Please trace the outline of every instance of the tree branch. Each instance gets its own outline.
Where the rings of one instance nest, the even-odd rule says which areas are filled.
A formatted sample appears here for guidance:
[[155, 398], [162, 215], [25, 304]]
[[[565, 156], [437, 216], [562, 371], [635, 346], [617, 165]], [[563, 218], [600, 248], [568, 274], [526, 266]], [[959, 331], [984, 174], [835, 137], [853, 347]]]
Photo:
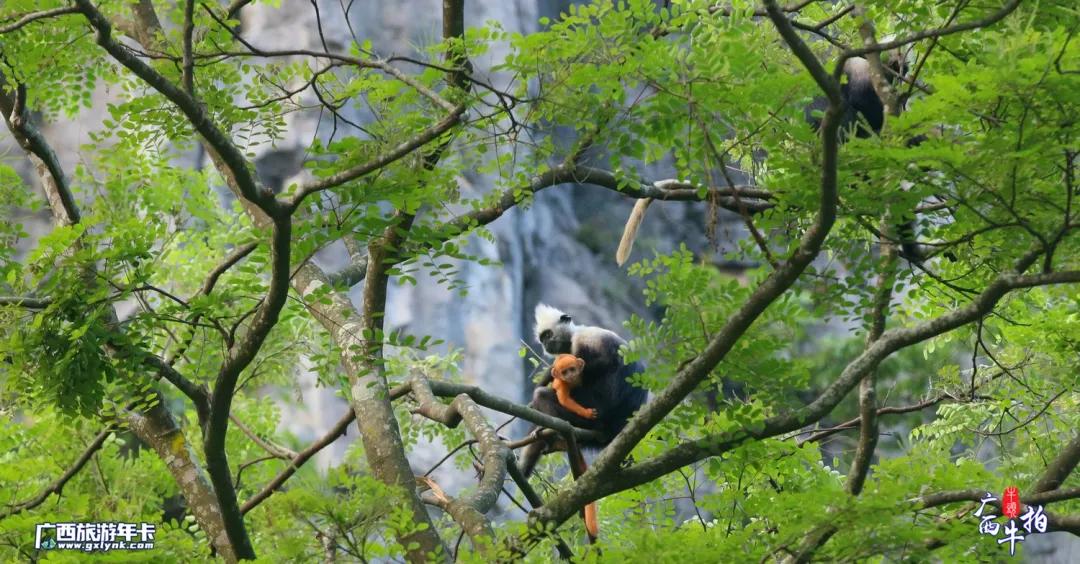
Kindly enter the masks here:
[[0, 519], [12, 516], [26, 510], [32, 509], [40, 505], [52, 494], [60, 495], [66, 483], [78, 473], [102, 447], [107, 438], [116, 430], [115, 424], [109, 424], [103, 431], [99, 432], [83, 452], [64, 473], [48, 485], [38, 494], [29, 500], [15, 504], [13, 508], [0, 513]]
[[409, 380], [410, 387], [419, 404], [416, 412], [454, 429], [463, 420], [471, 435], [476, 439], [480, 449], [483, 469], [480, 483], [472, 493], [455, 499], [444, 495], [434, 497], [435, 504], [445, 511], [461, 526], [476, 548], [482, 552], [493, 548], [493, 534], [490, 521], [483, 515], [493, 508], [501, 492], [506, 476], [506, 464], [511, 453], [481, 412], [478, 405], [465, 393], [457, 395], [449, 405], [437, 401], [424, 376], [415, 373]]
[[346, 433], [349, 425], [356, 419], [351, 407], [326, 434], [303, 450], [297, 453], [289, 462], [288, 466], [257, 493], [247, 500], [240, 508], [241, 513], [245, 514], [257, 506], [276, 491], [304, 464], [317, 453], [334, 442], [338, 438]]
[[14, 22], [0, 27], [0, 35], [10, 33], [19, 29], [35, 21], [67, 14], [73, 14], [78, 13], [78, 9], [74, 7], [62, 7], [25, 14]]
[[[1044, 285], [1068, 283], [1080, 283], [1080, 270], [1024, 276], [1013, 273], [1003, 273], [988, 285], [987, 289], [967, 305], [939, 317], [909, 328], [898, 328], [885, 331], [880, 338], [846, 366], [839, 377], [811, 403], [799, 409], [768, 418], [761, 424], [681, 443], [664, 453], [623, 469], [603, 481], [589, 482], [589, 495], [581, 495], [576, 488], [566, 493], [581, 496], [582, 504], [651, 481], [679, 468], [711, 456], [723, 454], [750, 439], [764, 439], [791, 432], [818, 420], [830, 412], [865, 376], [891, 354], [899, 350], [963, 326], [989, 314], [998, 301], [1009, 291]], [[601, 456], [608, 454], [606, 449]]]
[[235, 182], [241, 197], [255, 204], [263, 213], [272, 218], [284, 217], [290, 211], [279, 203], [270, 191], [260, 189], [243, 153], [238, 149], [228, 136], [215, 125], [197, 101], [141, 60], [111, 36], [111, 25], [104, 15], [94, 7], [90, 0], [73, 0], [97, 34], [97, 43], [109, 53], [114, 59], [172, 102], [185, 116], [192, 126], [204, 139], [211, 150], [212, 156], [223, 163], [225, 169]]
[[[622, 462], [638, 442], [685, 398], [713, 370], [756, 320], [773, 302], [786, 292], [818, 254], [836, 219], [837, 195], [837, 153], [839, 120], [843, 103], [837, 82], [829, 78], [817, 60], [794, 31], [775, 2], [770, 0], [765, 3], [771, 19], [781, 35], [827, 93], [831, 100], [820, 127], [823, 150], [819, 209], [813, 223], [802, 236], [794, 253], [759, 285], [744, 304], [734, 313], [701, 353], [678, 372], [665, 389], [636, 413], [627, 425], [599, 455], [592, 467], [567, 490], [562, 491], [545, 506], [534, 511], [530, 518], [542, 523], [559, 524], [571, 516], [576, 509], [603, 496], [594, 493], [611, 490], [610, 485], [622, 482], [627, 470], [620, 470]], [[744, 430], [727, 440], [707, 439], [708, 445], [698, 445], [689, 449], [696, 454], [701, 447], [707, 451], [721, 444], [739, 444], [748, 436]], [[669, 471], [674, 467], [661, 464], [649, 469]], [[675, 460], [683, 460], [677, 455], [672, 455]], [[677, 446], [672, 452], [681, 452]]]
[[377, 156], [371, 160], [301, 187], [296, 194], [286, 205], [290, 212], [298, 208], [306, 197], [314, 193], [339, 186], [385, 167], [429, 143], [458, 124], [466, 109], [464, 105], [460, 105], [453, 108], [451, 112], [441, 120], [386, 152]]
[[924, 39], [940, 37], [992, 25], [1003, 19], [1015, 10], [1020, 4], [1022, 0], [1009, 0], [1001, 9], [986, 17], [975, 21], [962, 23], [947, 27], [922, 31], [894, 40], [878, 44], [865, 46], [862, 48], [849, 50], [841, 55], [840, 60], [844, 61], [849, 58], [863, 56], [870, 53], [886, 51], [907, 45]]
[[195, 0], [186, 0], [184, 6], [184, 17], [182, 33], [183, 37], [182, 77], [181, 81], [183, 89], [191, 97], [195, 98], [194, 83], [194, 69], [193, 46], [194, 24], [193, 17]]
[[74, 225], [81, 220], [80, 214], [66, 177], [56, 155], [49, 144], [32, 123], [26, 105], [26, 90], [22, 84], [15, 84], [14, 91], [9, 93], [5, 90], [6, 79], [0, 74], [0, 109], [3, 113], [5, 122], [9, 130], [35, 166], [54, 218], [59, 225]]
[[0, 306], [14, 306], [29, 309], [34, 309], [38, 310], [47, 308], [52, 302], [51, 298], [41, 298], [29, 296], [0, 296]]
[[199, 463], [190, 444], [164, 405], [162, 398], [158, 397], [151, 407], [143, 413], [128, 411], [128, 419], [131, 430], [155, 451], [165, 464], [187, 503], [199, 526], [203, 530], [217, 552], [228, 562], [235, 562], [241, 557], [227, 532], [227, 526], [219, 508], [220, 500]]
[[233, 0], [226, 9], [226, 12], [228, 19], [237, 19], [241, 10], [246, 6], [252, 2], [252, 0]]
[[[952, 503], [965, 502], [973, 502], [980, 503], [986, 494], [986, 490], [971, 489], [939, 492], [917, 497], [914, 501], [919, 508], [931, 508]], [[1058, 501], [1080, 499], [1080, 488], [1070, 488], [1062, 490], [1052, 490], [1023, 496], [1021, 501], [1026, 505], [1044, 505]], [[1060, 515], [1046, 511], [1048, 531], [1065, 531], [1080, 537], [1080, 515]], [[1000, 500], [987, 503], [1000, 510]]]
[[831, 106], [841, 107], [843, 102], [839, 83], [836, 78], [828, 73], [814, 54], [798, 35], [783, 11], [774, 0], [765, 0], [766, 11], [778, 32], [795, 55], [810, 74], [820, 88], [826, 95]]
[[1080, 463], [1080, 434], [1076, 434], [1070, 442], [1066, 444], [1054, 459], [1048, 464], [1046, 469], [1036, 483], [1032, 486], [1031, 490], [1036, 493], [1051, 491], [1060, 487]]
[[274, 458], [289, 460], [295, 459], [299, 454], [283, 446], [277, 444], [260, 436], [241, 422], [234, 416], [230, 414], [230, 421], [250, 439]]
[[[858, 445], [848, 475], [847, 488], [850, 495], [856, 496], [860, 494], [867, 475], [878, 440], [879, 430], [875, 392], [875, 380], [876, 370], [870, 370], [860, 383], [859, 393], [860, 431]], [[895, 278], [897, 263], [897, 254], [895, 246], [886, 238], [881, 241], [882, 259], [882, 271], [878, 278], [871, 316], [871, 323], [865, 346], [870, 346], [881, 337], [885, 329]], [[883, 233], [888, 233], [890, 229], [890, 221], [887, 213], [881, 228]]]

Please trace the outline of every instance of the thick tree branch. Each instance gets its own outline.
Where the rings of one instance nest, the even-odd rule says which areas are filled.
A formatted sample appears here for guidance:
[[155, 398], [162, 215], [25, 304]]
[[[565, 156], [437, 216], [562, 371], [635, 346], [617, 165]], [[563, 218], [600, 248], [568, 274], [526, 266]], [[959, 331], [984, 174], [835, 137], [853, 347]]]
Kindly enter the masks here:
[[254, 551], [243, 522], [243, 515], [238, 504], [226, 453], [226, 436], [232, 401], [240, 374], [255, 358], [272, 328], [276, 325], [280, 312], [286, 301], [290, 283], [291, 219], [287, 216], [274, 220], [272, 227], [270, 284], [265, 297], [246, 333], [230, 350], [216, 378], [211, 398], [210, 411], [204, 430], [204, 450], [206, 457], [207, 469], [219, 500], [229, 536], [241, 558], [254, 558]]
[[[638, 442], [704, 380], [765, 310], [789, 289], [818, 254], [836, 219], [837, 195], [837, 156], [839, 119], [843, 103], [837, 82], [829, 77], [821, 65], [794, 31], [775, 1], [767, 1], [766, 6], [776, 28], [829, 96], [830, 102], [821, 124], [821, 136], [823, 148], [819, 209], [813, 223], [802, 236], [794, 253], [766, 278], [712, 339], [700, 355], [691, 361], [676, 374], [669, 385], [634, 415], [626, 426], [600, 454], [590, 469], [569, 489], [562, 492], [541, 508], [534, 511], [530, 518], [541, 523], [560, 524], [582, 506], [607, 494], [594, 495], [599, 492], [613, 492], [611, 485], [622, 483], [627, 470], [620, 470], [622, 462]], [[699, 448], [714, 449], [719, 444], [739, 444], [749, 436], [744, 430], [724, 439], [709, 438], [706, 445], [690, 447], [691, 452], [700, 453]], [[681, 465], [673, 465], [648, 466], [651, 471], [662, 470], [666, 473]], [[671, 453], [682, 452], [677, 446]]]
[[409, 381], [412, 391], [418, 402], [417, 412], [454, 429], [463, 420], [469, 432], [476, 440], [481, 454], [482, 472], [481, 481], [475, 490], [467, 495], [455, 498], [444, 495], [434, 497], [434, 502], [445, 511], [461, 526], [477, 549], [482, 551], [492, 549], [494, 537], [490, 522], [484, 515], [493, 508], [502, 490], [506, 475], [506, 464], [510, 456], [510, 451], [487, 421], [476, 402], [464, 393], [457, 395], [449, 405], [437, 401], [424, 376], [416, 374]]
[[185, 116], [191, 125], [207, 143], [215, 160], [220, 160], [240, 192], [240, 196], [256, 205], [263, 213], [272, 218], [286, 217], [289, 210], [281, 205], [270, 191], [260, 189], [244, 155], [228, 136], [213, 123], [202, 106], [192, 97], [140, 59], [133, 53], [113, 38], [111, 25], [104, 15], [94, 7], [90, 0], [75, 0], [76, 4], [97, 34], [97, 41], [114, 59], [172, 102]]
[[894, 352], [961, 327], [989, 314], [1000, 299], [1009, 291], [1051, 284], [1080, 283], [1080, 270], [1023, 276], [1013, 273], [1004, 273], [997, 278], [972, 302], [951, 312], [913, 327], [888, 330], [871, 346], [847, 365], [837, 380], [832, 383], [812, 402], [802, 408], [768, 418], [762, 424], [682, 443], [664, 453], [623, 469], [605, 481], [591, 484], [591, 494], [583, 497], [582, 504], [653, 480], [682, 467], [708, 457], [723, 454], [750, 439], [765, 439], [792, 432], [816, 421], [830, 412], [866, 375]]
[[39, 177], [53, 216], [59, 225], [74, 225], [80, 221], [80, 214], [66, 177], [56, 155], [49, 144], [30, 120], [30, 115], [26, 105], [26, 90], [22, 84], [15, 84], [13, 93], [5, 91], [5, 78], [0, 74], [0, 109], [3, 113], [5, 123], [15, 139], [28, 155], [34, 165]]
[[158, 397], [154, 405], [144, 412], [128, 411], [128, 419], [131, 430], [145, 443], [151, 446], [165, 464], [181, 492], [197, 522], [220, 556], [228, 562], [236, 562], [240, 556], [231, 540], [219, 508], [219, 499], [202, 469], [190, 444], [164, 405], [162, 398]]
[[1071, 441], [1064, 446], [1058, 454], [1049, 464], [1037, 482], [1032, 486], [1031, 491], [1035, 493], [1051, 491], [1060, 487], [1080, 463], [1080, 434], [1076, 434]]
[[765, 3], [767, 15], [772, 21], [778, 32], [792, 51], [828, 98], [830, 105], [841, 107], [843, 102], [839, 83], [835, 76], [831, 77], [806, 43], [800, 38], [783, 11], [774, 0], [766, 0]]
[[[543, 427], [553, 429], [563, 435], [571, 433], [579, 440], [588, 440], [595, 441], [603, 437], [599, 432], [575, 427], [563, 419], [545, 414], [525, 406], [489, 393], [477, 386], [456, 383], [438, 380], [429, 380], [428, 384], [435, 394], [441, 397], [454, 397], [461, 394], [465, 394], [478, 404], [484, 407], [507, 414]], [[399, 389], [395, 388], [394, 394], [398, 393]]]

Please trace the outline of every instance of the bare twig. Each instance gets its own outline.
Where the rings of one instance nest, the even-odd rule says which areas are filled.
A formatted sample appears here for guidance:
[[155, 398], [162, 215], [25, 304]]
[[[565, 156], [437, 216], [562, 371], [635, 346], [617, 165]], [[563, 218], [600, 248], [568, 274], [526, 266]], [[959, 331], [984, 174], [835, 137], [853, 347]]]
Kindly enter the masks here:
[[317, 440], [303, 450], [297, 453], [289, 462], [288, 466], [257, 493], [250, 498], [241, 506], [240, 511], [245, 514], [269, 497], [276, 491], [305, 463], [321, 450], [335, 441], [347, 431], [348, 427], [355, 419], [355, 414], [350, 408], [347, 413], [321, 438]]
[[63, 474], [53, 481], [34, 497], [29, 500], [15, 504], [12, 508], [0, 513], [0, 519], [12, 516], [26, 510], [32, 509], [40, 505], [52, 494], [61, 495], [63, 489], [67, 482], [77, 474], [103, 446], [106, 440], [116, 429], [116, 424], [111, 424], [97, 434], [93, 440], [87, 446], [82, 453]]
[[5, 34], [13, 32], [35, 21], [67, 14], [71, 14], [78, 13], [78, 9], [74, 7], [62, 7], [25, 14], [17, 20], [9, 24], [0, 27], [0, 34]]

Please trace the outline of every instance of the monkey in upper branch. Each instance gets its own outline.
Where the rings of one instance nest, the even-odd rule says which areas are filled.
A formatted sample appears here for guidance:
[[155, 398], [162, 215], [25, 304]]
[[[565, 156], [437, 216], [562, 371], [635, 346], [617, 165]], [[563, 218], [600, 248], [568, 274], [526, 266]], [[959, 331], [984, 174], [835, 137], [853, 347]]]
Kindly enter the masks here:
[[[610, 330], [592, 326], [581, 326], [574, 323], [570, 315], [544, 304], [538, 304], [535, 311], [537, 338], [547, 353], [552, 355], [569, 354], [583, 361], [579, 385], [568, 392], [574, 402], [587, 409], [595, 410], [596, 418], [584, 417], [561, 404], [554, 389], [546, 385], [555, 376], [549, 375], [534, 392], [530, 407], [547, 414], [566, 420], [576, 427], [600, 431], [606, 436], [605, 440], [583, 445], [591, 447], [603, 447], [623, 428], [633, 413], [643, 405], [647, 396], [646, 390], [629, 382], [632, 376], [643, 371], [643, 367], [639, 362], [625, 363], [618, 352], [626, 341]], [[527, 476], [531, 473], [540, 456], [554, 447], [551, 442], [540, 441], [527, 446], [522, 454], [521, 469]], [[584, 471], [583, 467], [571, 459], [571, 468], [575, 476]]]
[[[840, 126], [840, 142], [845, 141], [853, 131], [857, 138], [868, 138], [881, 132], [885, 119], [884, 105], [873, 87], [869, 61], [861, 57], [853, 57], [845, 61], [841, 87], [841, 93], [845, 103], [845, 109]], [[651, 199], [644, 198], [637, 201], [627, 221], [616, 255], [617, 264], [621, 266], [629, 257], [635, 239]], [[882, 61], [889, 81], [894, 85], [898, 85], [906, 74], [908, 65], [906, 56], [896, 51], [882, 53]], [[914, 240], [914, 221], [909, 221], [899, 227], [902, 254], [911, 261], [920, 261], [923, 256], [921, 248]], [[806, 109], [806, 119], [816, 131], [820, 126], [820, 115], [828, 106], [828, 100], [822, 97], [814, 99]], [[915, 138], [907, 142], [910, 147], [919, 144], [923, 138]]]
[[[845, 60], [843, 76], [841, 78], [841, 94], [845, 103], [845, 111], [840, 122], [839, 133], [841, 142], [845, 141], [853, 130], [857, 138], [867, 138], [880, 134], [885, 120], [884, 104], [877, 94], [872, 81], [870, 62], [862, 57], [853, 57]], [[896, 50], [881, 52], [881, 60], [886, 79], [894, 88], [902, 83], [908, 71], [908, 55]], [[805, 109], [806, 120], [816, 132], [820, 126], [820, 114], [828, 108], [828, 101], [823, 97], [815, 98]], [[916, 138], [908, 141], [909, 146], [916, 145], [924, 139]]]
[[[853, 132], [856, 138], [868, 138], [880, 134], [885, 118], [884, 104], [873, 86], [870, 63], [866, 58], [853, 57], [845, 61], [840, 92], [846, 104], [839, 128], [839, 140], [842, 144]], [[894, 87], [902, 83], [908, 69], [907, 56], [895, 50], [882, 53], [881, 57], [887, 80]], [[896, 226], [901, 244], [901, 255], [912, 262], [921, 262], [924, 257], [923, 251], [915, 240], [915, 227], [913, 219]], [[817, 114], [829, 107], [826, 98], [817, 98], [805, 109], [806, 119], [815, 131], [819, 129], [821, 120]], [[908, 139], [907, 146], [915, 146], [925, 140], [924, 136]]]

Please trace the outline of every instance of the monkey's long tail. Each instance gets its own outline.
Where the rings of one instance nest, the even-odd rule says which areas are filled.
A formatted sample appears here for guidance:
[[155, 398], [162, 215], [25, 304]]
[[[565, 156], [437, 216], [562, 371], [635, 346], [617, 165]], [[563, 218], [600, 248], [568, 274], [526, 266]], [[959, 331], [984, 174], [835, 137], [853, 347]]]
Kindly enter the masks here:
[[584, 507], [584, 517], [585, 527], [591, 544], [595, 543], [599, 534], [599, 527], [596, 502], [591, 502]]
[[645, 213], [652, 200], [651, 198], [644, 198], [637, 201], [626, 223], [623, 234], [616, 253], [616, 262], [621, 267], [628, 259], [641, 224], [644, 218]]

